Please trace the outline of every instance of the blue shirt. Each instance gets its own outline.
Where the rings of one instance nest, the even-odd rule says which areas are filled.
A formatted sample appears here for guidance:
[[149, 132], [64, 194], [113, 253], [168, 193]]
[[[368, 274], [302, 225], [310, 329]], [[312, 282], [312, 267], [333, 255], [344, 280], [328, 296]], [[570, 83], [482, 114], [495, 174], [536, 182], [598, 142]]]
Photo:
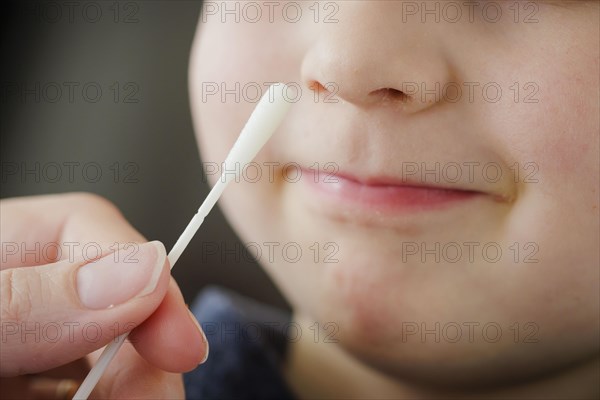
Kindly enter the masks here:
[[289, 314], [281, 310], [258, 302], [222, 288], [214, 287], [207, 287], [200, 292], [193, 304], [191, 309], [203, 328], [210, 346], [210, 355], [206, 362], [183, 376], [187, 399], [264, 399], [293, 400], [295, 397], [283, 378], [281, 368], [285, 358], [287, 345], [286, 334], [291, 322]]

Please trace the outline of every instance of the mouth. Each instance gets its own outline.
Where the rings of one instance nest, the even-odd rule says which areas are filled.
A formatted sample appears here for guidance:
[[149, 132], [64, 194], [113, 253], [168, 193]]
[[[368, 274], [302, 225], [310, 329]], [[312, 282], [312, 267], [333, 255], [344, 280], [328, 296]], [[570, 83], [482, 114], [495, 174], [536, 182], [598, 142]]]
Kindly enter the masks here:
[[393, 178], [379, 177], [360, 178], [343, 172], [331, 172], [300, 168], [297, 172], [301, 182], [308, 187], [312, 194], [324, 202], [331, 202], [342, 208], [359, 208], [383, 213], [388, 212], [398, 213], [403, 212], [432, 211], [459, 205], [490, 194], [484, 192], [459, 188], [454, 188], [423, 184], [419, 182], [401, 181]]

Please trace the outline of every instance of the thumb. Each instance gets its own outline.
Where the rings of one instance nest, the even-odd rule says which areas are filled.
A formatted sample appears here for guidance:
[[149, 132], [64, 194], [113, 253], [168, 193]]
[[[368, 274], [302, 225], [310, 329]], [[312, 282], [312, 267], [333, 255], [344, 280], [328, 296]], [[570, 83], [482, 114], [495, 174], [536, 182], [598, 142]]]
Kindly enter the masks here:
[[67, 260], [41, 266], [16, 268], [1, 271], [1, 317], [0, 376], [10, 376], [43, 371], [80, 358], [105, 345], [119, 335], [132, 329], [148, 318], [160, 304], [168, 289], [169, 271], [165, 247], [157, 241], [135, 245], [135, 251], [121, 252], [117, 251], [90, 262]]

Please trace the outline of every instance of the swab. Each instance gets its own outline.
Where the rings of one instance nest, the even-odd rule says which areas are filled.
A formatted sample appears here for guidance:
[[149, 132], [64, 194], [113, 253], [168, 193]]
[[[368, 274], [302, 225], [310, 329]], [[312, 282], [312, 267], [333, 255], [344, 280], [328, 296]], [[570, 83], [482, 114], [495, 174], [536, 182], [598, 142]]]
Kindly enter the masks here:
[[[284, 98], [288, 87], [281, 83], [271, 85], [254, 110], [224, 162], [222, 175], [210, 192], [169, 253], [168, 258], [172, 269], [175, 264], [229, 183], [233, 180], [237, 180], [246, 165], [252, 161], [280, 124], [292, 104]], [[116, 341], [109, 343], [75, 394], [73, 399], [80, 400], [87, 399], [111, 361], [125, 341], [129, 333], [125, 333], [119, 336]], [[233, 174], [229, 171], [237, 171]]]

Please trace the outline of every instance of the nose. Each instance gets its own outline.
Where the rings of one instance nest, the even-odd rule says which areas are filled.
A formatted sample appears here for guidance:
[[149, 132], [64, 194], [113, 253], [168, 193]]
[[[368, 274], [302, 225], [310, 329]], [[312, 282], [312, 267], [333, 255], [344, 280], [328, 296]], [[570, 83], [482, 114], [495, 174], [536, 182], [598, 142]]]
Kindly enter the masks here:
[[320, 95], [351, 103], [358, 107], [366, 108], [383, 104], [399, 104], [406, 113], [420, 112], [443, 102], [443, 86], [451, 80], [451, 66], [441, 45], [436, 27], [416, 21], [404, 24], [400, 17], [402, 1], [378, 1], [375, 8], [371, 1], [339, 2], [337, 22], [323, 25], [304, 56], [301, 73], [304, 86]]

